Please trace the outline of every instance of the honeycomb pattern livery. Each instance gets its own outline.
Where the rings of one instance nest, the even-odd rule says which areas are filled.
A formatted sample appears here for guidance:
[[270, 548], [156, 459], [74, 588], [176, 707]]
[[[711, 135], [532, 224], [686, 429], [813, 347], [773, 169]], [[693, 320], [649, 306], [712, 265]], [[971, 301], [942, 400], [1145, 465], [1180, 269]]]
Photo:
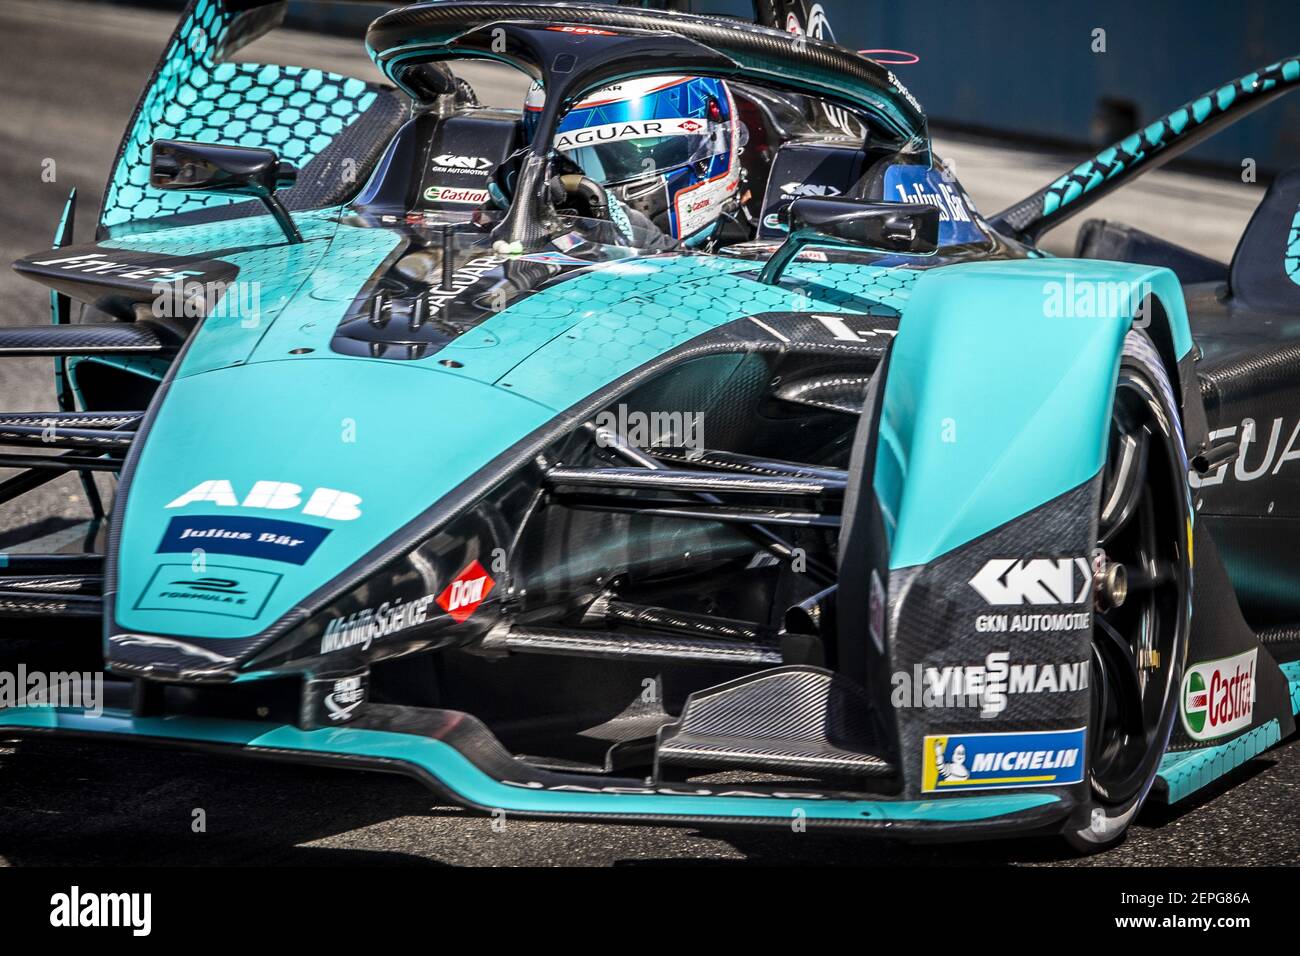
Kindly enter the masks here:
[[759, 284], [750, 275], [750, 264], [693, 257], [616, 264], [568, 280], [516, 306], [481, 328], [503, 339], [522, 334], [554, 336], [545, 347], [513, 369], [498, 383], [554, 408], [566, 408], [576, 395], [587, 394], [679, 345], [731, 321], [766, 312], [813, 311], [897, 316], [904, 306], [919, 272], [902, 268], [875, 268], [852, 264], [801, 264], [791, 268], [779, 286]]
[[377, 92], [361, 80], [301, 67], [219, 62], [235, 17], [220, 0], [196, 0], [181, 22], [137, 108], [106, 191], [100, 222], [105, 227], [243, 201], [240, 197], [156, 190], [148, 186], [150, 148], [154, 139], [169, 138], [275, 149], [281, 158], [301, 167], [324, 149], [375, 102]]
[[[176, 257], [201, 256], [228, 261], [232, 258], [225, 251], [264, 247], [293, 248], [286, 244], [283, 232], [269, 215], [175, 227], [157, 231], [118, 237], [102, 242], [102, 247], [145, 252], [154, 252]], [[337, 227], [336, 216], [331, 212], [297, 214], [295, 221], [307, 245], [313, 240], [330, 238]], [[268, 248], [266, 252], [276, 251]]]
[[1201, 749], [1167, 754], [1162, 760], [1158, 774], [1165, 782], [1167, 790], [1167, 803], [1175, 803], [1213, 782], [1279, 742], [1281, 735], [1278, 720], [1272, 720], [1224, 744]]
[[380, 263], [401, 241], [394, 233], [384, 230], [343, 226], [338, 230], [330, 246], [324, 266], [313, 273], [306, 290], [313, 300], [337, 303], [340, 319], [344, 309], [352, 302], [361, 286], [376, 272]]
[[1051, 215], [1119, 174], [1144, 162], [1179, 138], [1226, 112], [1242, 101], [1300, 80], [1300, 58], [1290, 58], [1244, 76], [1215, 90], [1210, 91], [1112, 146], [1075, 168], [1047, 187], [1042, 198], [1042, 216]]
[[1300, 285], [1300, 207], [1298, 207], [1290, 228], [1284, 266], [1286, 272], [1289, 278], [1298, 285]]
[[[332, 210], [301, 213], [294, 216], [305, 242], [287, 245], [276, 223], [268, 216], [215, 221], [112, 239], [101, 244], [105, 247], [220, 260], [238, 268], [239, 273], [185, 355], [179, 374], [185, 376], [250, 360], [255, 349], [264, 347], [272, 357], [280, 357], [295, 346], [323, 347], [321, 342], [303, 337], [301, 330], [307, 322], [323, 332], [333, 329], [362, 285], [371, 277], [401, 240], [391, 231], [340, 226]], [[288, 329], [281, 329], [275, 322], [287, 312]]]
[[156, 252], [174, 256], [202, 256], [226, 262], [239, 268], [233, 287], [226, 290], [215, 315], [204, 323], [201, 335], [185, 356], [180, 374], [191, 374], [243, 360], [251, 348], [320, 264], [338, 225], [329, 215], [306, 213], [295, 218], [305, 241], [300, 244], [286, 244], [277, 224], [268, 216], [218, 221], [113, 239], [102, 244], [106, 247]]

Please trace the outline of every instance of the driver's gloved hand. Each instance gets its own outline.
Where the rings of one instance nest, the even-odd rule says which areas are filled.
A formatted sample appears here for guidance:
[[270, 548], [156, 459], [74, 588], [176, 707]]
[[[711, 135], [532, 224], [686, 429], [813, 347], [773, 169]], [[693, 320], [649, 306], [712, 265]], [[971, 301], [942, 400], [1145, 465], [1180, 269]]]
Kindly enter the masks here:
[[[624, 204], [611, 193], [610, 202], [610, 217], [621, 233], [627, 235], [629, 245], [635, 248], [656, 252], [677, 250], [681, 248], [681, 242], [663, 231], [648, 217], [639, 211]], [[627, 231], [624, 233], [624, 226], [619, 223], [620, 218], [625, 222]]]

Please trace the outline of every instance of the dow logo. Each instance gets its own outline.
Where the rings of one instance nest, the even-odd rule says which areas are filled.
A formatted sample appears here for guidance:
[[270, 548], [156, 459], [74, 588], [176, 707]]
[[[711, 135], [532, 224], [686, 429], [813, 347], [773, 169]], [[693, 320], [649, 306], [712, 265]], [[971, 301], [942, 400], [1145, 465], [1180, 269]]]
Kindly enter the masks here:
[[469, 618], [483, 601], [496, 583], [478, 561], [474, 560], [456, 576], [436, 599], [436, 603], [457, 623], [462, 623]]

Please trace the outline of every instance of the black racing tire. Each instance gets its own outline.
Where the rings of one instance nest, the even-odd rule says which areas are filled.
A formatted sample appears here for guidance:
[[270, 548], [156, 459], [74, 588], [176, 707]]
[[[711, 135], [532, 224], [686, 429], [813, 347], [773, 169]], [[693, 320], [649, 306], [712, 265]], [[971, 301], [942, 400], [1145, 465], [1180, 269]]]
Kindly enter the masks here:
[[481, 104], [472, 85], [466, 80], [460, 77], [455, 77], [456, 89], [456, 105], [459, 107], [479, 107]]
[[1119, 844], [1151, 789], [1176, 720], [1190, 632], [1192, 581], [1192, 510], [1185, 443], [1173, 390], [1160, 356], [1144, 332], [1131, 331], [1126, 335], [1111, 414], [1108, 450], [1101, 480], [1097, 549], [1107, 564], [1124, 564], [1128, 593], [1120, 605], [1108, 608], [1104, 593], [1094, 614], [1091, 678], [1092, 707], [1088, 730], [1088, 798], [1071, 819], [1064, 836], [1074, 850], [1088, 854]]

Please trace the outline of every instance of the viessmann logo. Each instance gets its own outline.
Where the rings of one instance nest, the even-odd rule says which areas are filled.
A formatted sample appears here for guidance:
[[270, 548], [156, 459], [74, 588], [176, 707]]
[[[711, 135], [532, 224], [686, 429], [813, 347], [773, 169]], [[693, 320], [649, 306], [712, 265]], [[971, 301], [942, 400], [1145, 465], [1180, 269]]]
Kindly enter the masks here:
[[1252, 721], [1255, 695], [1255, 673], [1257, 650], [1253, 649], [1242, 654], [1218, 660], [1196, 664], [1190, 667], [1184, 679], [1182, 690], [1184, 727], [1194, 740], [1216, 739], [1249, 727]]
[[1083, 604], [1090, 600], [1092, 589], [1092, 578], [1089, 560], [1083, 557], [1059, 558], [998, 558], [990, 559], [968, 583], [991, 605], [1056, 605]]

